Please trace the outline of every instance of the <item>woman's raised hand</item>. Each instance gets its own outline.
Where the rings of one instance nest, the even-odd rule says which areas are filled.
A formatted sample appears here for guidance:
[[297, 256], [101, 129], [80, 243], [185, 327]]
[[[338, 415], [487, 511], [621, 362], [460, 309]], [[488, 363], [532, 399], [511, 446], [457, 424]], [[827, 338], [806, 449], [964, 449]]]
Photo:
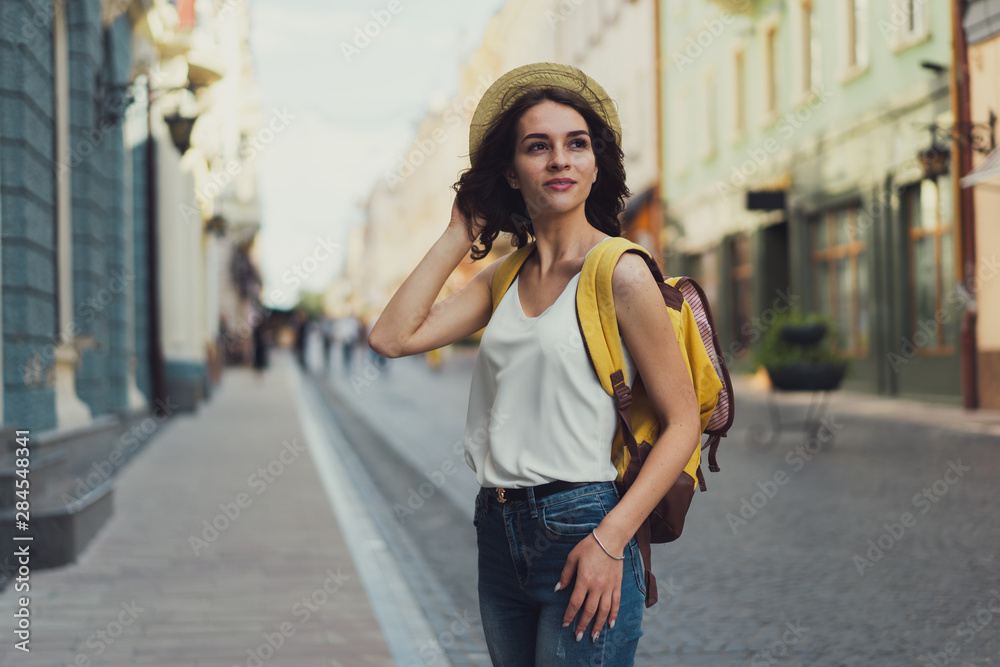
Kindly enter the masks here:
[[485, 220], [478, 216], [474, 216], [471, 226], [468, 218], [461, 211], [456, 195], [454, 200], [449, 224], [449, 228], [463, 230], [470, 241], [475, 241], [479, 236], [485, 224]]

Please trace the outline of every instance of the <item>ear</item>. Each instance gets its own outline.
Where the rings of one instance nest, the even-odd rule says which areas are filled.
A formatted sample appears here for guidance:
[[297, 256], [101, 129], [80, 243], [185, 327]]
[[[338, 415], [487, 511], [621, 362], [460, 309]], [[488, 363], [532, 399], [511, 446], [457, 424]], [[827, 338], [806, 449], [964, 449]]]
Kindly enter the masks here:
[[518, 189], [519, 185], [517, 175], [512, 167], [508, 167], [504, 172], [505, 179], [510, 187], [514, 189]]

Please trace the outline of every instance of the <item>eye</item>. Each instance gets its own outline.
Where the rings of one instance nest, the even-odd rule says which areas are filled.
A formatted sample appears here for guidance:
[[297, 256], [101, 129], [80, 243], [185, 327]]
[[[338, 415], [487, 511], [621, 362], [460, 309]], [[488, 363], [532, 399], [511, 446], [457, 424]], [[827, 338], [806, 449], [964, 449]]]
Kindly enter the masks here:
[[588, 145], [587, 139], [580, 137], [582, 138], [577, 138], [572, 141], [570, 145], [575, 148], [586, 149]]
[[536, 149], [544, 149], [548, 147], [542, 142], [536, 142], [528, 146], [528, 152], [536, 151]]

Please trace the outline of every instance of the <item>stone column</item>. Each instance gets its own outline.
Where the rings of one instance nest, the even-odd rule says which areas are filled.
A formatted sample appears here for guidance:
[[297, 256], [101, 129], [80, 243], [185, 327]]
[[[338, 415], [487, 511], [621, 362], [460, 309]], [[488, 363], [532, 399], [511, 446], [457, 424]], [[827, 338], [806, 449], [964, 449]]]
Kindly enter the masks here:
[[55, 128], [56, 156], [58, 166], [56, 180], [57, 226], [58, 305], [58, 337], [54, 360], [55, 374], [56, 422], [59, 430], [89, 423], [92, 419], [90, 408], [76, 395], [75, 374], [80, 359], [73, 316], [73, 263], [70, 182], [71, 172], [69, 103], [70, 105], [69, 81], [68, 38], [65, 1], [53, 0], [55, 108], [56, 117]]

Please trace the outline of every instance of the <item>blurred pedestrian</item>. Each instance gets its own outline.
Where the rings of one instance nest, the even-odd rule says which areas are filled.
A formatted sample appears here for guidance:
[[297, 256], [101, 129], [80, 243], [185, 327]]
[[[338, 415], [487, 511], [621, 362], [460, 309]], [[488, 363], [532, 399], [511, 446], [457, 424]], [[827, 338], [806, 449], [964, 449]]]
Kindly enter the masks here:
[[306, 369], [307, 365], [305, 355], [308, 331], [308, 319], [304, 310], [297, 308], [294, 312], [292, 323], [294, 334], [294, 346], [296, 359], [302, 369]]
[[337, 320], [334, 327], [334, 334], [337, 345], [340, 346], [342, 355], [342, 367], [345, 372], [349, 372], [352, 364], [352, 360], [356, 350], [360, 336], [360, 322], [353, 316], [345, 316]]
[[256, 324], [253, 329], [253, 342], [254, 348], [253, 367], [258, 376], [262, 375], [269, 365], [269, 360], [268, 345], [269, 337], [264, 322], [262, 321]]
[[320, 332], [322, 339], [323, 360], [322, 367], [328, 371], [331, 363], [331, 352], [334, 336], [334, 321], [328, 315], [322, 314], [320, 321]]
[[[484, 95], [473, 117], [470, 138], [471, 168], [460, 176], [449, 226], [391, 299], [369, 337], [373, 349], [395, 356], [413, 355], [456, 342], [485, 327], [474, 369], [465, 434], [466, 457], [481, 486], [473, 513], [478, 542], [480, 613], [491, 658], [496, 665], [632, 665], [639, 638], [646, 591], [645, 571], [635, 535], [651, 511], [678, 478], [699, 440], [700, 422], [697, 401], [658, 286], [642, 258], [626, 252], [614, 269], [614, 298], [629, 384], [640, 374], [664, 426], [635, 482], [619, 497], [612, 445], [618, 418], [613, 398], [605, 392], [584, 346], [567, 345], [568, 334], [579, 330], [573, 296], [586, 255], [603, 240], [621, 235], [619, 216], [627, 194], [618, 113], [603, 88], [576, 68], [546, 63], [521, 67], [501, 77]], [[532, 246], [519, 274], [494, 308], [490, 287], [500, 259], [490, 264], [452, 297], [434, 302], [448, 277], [471, 250], [474, 261], [486, 257], [500, 232], [512, 234], [516, 247]]]

